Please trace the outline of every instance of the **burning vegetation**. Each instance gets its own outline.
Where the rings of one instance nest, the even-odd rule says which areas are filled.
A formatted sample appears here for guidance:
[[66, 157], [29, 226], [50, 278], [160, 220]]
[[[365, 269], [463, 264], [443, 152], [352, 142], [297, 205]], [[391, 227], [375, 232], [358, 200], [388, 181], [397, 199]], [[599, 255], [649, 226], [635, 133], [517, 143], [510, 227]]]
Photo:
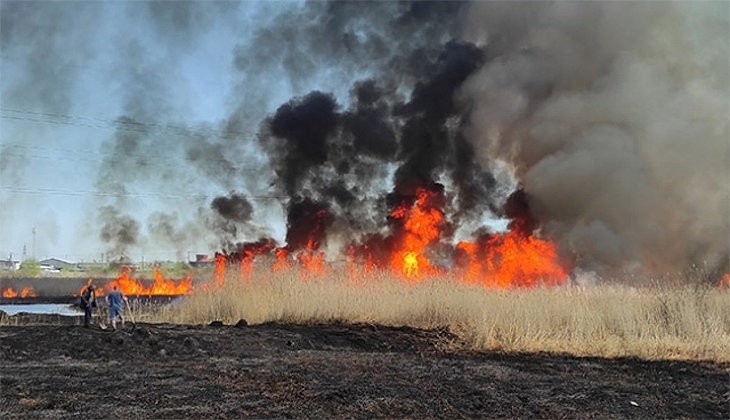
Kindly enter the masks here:
[[[151, 296], [161, 296], [186, 295], [193, 292], [193, 286], [191, 274], [178, 281], [171, 279], [165, 279], [159, 267], [155, 265], [154, 270], [154, 282], [148, 285], [132, 276], [132, 269], [129, 267], [121, 267], [119, 274], [116, 278], [95, 289], [95, 294], [97, 297], [102, 296], [110, 292], [116, 287], [126, 295]], [[93, 283], [93, 279], [89, 278], [88, 282], [79, 290], [78, 295], [81, 295], [86, 288]]]
[[2, 292], [2, 298], [21, 298], [36, 297], [37, 295], [32, 287], [23, 287], [19, 293], [11, 287], [5, 287]]
[[[356, 280], [363, 275], [375, 270], [389, 273], [406, 282], [417, 282], [451, 272], [464, 281], [497, 288], [547, 286], [561, 285], [567, 281], [569, 265], [559, 257], [555, 244], [534, 234], [538, 223], [528, 215], [525, 193], [520, 189], [510, 197], [506, 206], [513, 218], [506, 233], [483, 233], [471, 241], [460, 241], [453, 247], [443, 242], [450, 227], [442, 209], [444, 205], [443, 186], [434, 183], [426, 187], [417, 187], [411, 196], [403, 197], [387, 217], [388, 227], [386, 234], [364, 235], [361, 241], [351, 243], [347, 248], [347, 272], [351, 280]], [[257, 258], [269, 264], [272, 272], [298, 266], [302, 279], [316, 278], [327, 274], [324, 252], [320, 249], [326, 236], [325, 226], [331, 223], [332, 216], [325, 207], [319, 207], [309, 203], [300, 203], [289, 217], [288, 244], [278, 248], [272, 238], [263, 238], [256, 242], [242, 242], [234, 253], [217, 253], [215, 261], [215, 279], [219, 286], [223, 284], [223, 278], [227, 265], [240, 265], [240, 277], [244, 280], [250, 279], [254, 262]]]

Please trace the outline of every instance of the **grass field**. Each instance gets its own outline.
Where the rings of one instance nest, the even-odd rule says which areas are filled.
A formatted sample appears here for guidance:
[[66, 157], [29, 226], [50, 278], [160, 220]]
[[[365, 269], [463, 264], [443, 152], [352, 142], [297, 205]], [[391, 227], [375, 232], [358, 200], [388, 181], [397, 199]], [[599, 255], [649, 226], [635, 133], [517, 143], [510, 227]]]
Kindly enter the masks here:
[[216, 319], [230, 324], [245, 318], [250, 324], [271, 321], [302, 323], [340, 321], [426, 328], [446, 326], [460, 337], [467, 348], [476, 350], [541, 351], [608, 357], [633, 356], [649, 359], [676, 359], [730, 361], [730, 293], [710, 287], [684, 286], [631, 288], [626, 286], [565, 287], [549, 289], [494, 290], [458, 282], [450, 278], [437, 278], [417, 284], [409, 284], [386, 274], [371, 274], [353, 283], [344, 271], [332, 273], [322, 278], [303, 280], [298, 271], [284, 271], [272, 274], [267, 269], [254, 273], [249, 281], [242, 281], [232, 268], [222, 287], [196, 293], [178, 305], [136, 315], [149, 322], [206, 323]]

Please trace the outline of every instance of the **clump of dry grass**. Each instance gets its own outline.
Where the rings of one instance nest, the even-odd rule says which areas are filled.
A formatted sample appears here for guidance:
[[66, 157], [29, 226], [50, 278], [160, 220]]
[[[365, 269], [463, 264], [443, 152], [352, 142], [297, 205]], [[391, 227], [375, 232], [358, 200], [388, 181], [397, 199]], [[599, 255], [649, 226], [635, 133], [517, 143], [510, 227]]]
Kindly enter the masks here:
[[634, 356], [651, 359], [703, 359], [730, 362], [730, 295], [715, 289], [698, 287], [645, 288], [637, 289], [624, 286], [599, 286], [580, 288], [497, 290], [466, 284], [447, 277], [411, 284], [383, 273], [370, 274], [356, 282], [349, 280], [346, 273], [331, 273], [324, 278], [303, 280], [297, 270], [273, 273], [263, 270], [242, 282], [234, 272], [228, 276], [222, 288], [194, 294], [179, 304], [161, 309], [150, 320], [180, 323], [206, 323], [217, 319], [231, 324], [242, 318], [253, 324], [271, 321], [298, 323], [325, 322], [336, 320], [429, 328], [445, 325], [461, 337], [469, 349], [484, 350], [565, 352], [577, 355], [612, 356]]

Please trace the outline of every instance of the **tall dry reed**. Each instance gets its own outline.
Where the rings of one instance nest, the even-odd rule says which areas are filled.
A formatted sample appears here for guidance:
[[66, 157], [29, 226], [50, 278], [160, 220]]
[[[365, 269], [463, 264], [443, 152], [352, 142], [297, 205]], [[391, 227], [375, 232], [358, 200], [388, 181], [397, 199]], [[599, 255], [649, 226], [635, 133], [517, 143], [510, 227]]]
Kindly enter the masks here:
[[577, 355], [614, 356], [634, 356], [652, 359], [703, 359], [730, 361], [730, 293], [711, 288], [683, 286], [640, 288], [621, 286], [605, 286], [496, 290], [468, 284], [446, 277], [413, 284], [383, 273], [372, 273], [352, 282], [344, 271], [332, 272], [323, 278], [303, 279], [298, 271], [284, 271], [273, 274], [265, 270], [255, 272], [248, 281], [243, 281], [231, 270], [222, 287], [195, 293], [179, 304], [158, 310], [150, 320], [180, 323], [206, 323], [217, 319], [230, 324], [244, 318], [250, 323], [273, 321], [293, 323], [327, 322], [337, 320], [355, 323], [371, 323], [429, 328], [445, 325], [461, 337], [465, 346], [477, 350], [530, 351], [564, 352]]

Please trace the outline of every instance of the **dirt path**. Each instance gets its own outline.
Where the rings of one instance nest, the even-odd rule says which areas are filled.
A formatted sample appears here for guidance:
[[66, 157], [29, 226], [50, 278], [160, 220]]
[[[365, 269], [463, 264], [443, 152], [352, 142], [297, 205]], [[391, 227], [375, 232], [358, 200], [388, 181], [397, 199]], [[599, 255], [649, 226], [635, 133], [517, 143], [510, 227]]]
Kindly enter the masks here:
[[115, 333], [69, 325], [0, 326], [0, 416], [4, 419], [52, 419], [89, 418], [130, 419], [341, 418], [495, 418], [604, 419], [641, 418], [724, 419], [730, 418], [729, 366], [710, 363], [650, 362], [631, 359], [606, 359], [543, 355], [476, 354], [444, 350], [456, 338], [445, 331], [358, 325], [332, 325], [300, 326], [268, 324], [242, 328], [201, 326], [145, 325]]

